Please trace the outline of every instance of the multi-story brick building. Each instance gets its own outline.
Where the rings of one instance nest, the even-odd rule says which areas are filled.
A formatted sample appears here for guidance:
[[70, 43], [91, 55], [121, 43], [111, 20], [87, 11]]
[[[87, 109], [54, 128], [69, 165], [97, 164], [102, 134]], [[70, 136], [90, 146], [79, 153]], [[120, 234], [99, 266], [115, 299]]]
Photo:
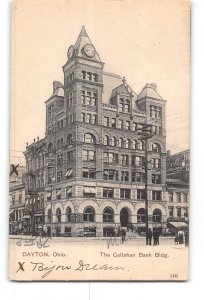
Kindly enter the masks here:
[[[9, 233], [12, 234], [17, 234], [22, 232], [23, 228], [23, 214], [25, 206], [25, 167], [23, 166], [18, 166], [18, 172], [17, 170], [18, 175], [14, 172], [10, 177], [9, 198]], [[24, 224], [25, 226], [25, 222], [24, 220]]]
[[[45, 102], [46, 108], [46, 134], [44, 140], [37, 140], [26, 147], [25, 156], [27, 164], [27, 183], [26, 192], [31, 192], [28, 201], [33, 208], [34, 216], [38, 217], [38, 222], [34, 220], [34, 227], [44, 222], [48, 232], [52, 231], [57, 234], [78, 235], [84, 232], [99, 236], [106, 235], [113, 231], [116, 226], [122, 226], [126, 227], [133, 223], [136, 228], [145, 228], [145, 154], [144, 143], [136, 132], [140, 124], [149, 123], [155, 135], [148, 142], [147, 154], [148, 158], [148, 170], [147, 174], [149, 207], [149, 227], [166, 224], [167, 201], [166, 196], [166, 145], [165, 106], [166, 102], [157, 92], [157, 85], [147, 83], [138, 95], [133, 91], [124, 78], [104, 71], [104, 64], [83, 27], [74, 46], [70, 46], [68, 50], [68, 59], [63, 67], [64, 77], [64, 84], [57, 82], [53, 82], [53, 95]], [[41, 212], [38, 208], [45, 208]]]
[[168, 203], [168, 208], [167, 213], [168, 221], [172, 223], [172, 221], [175, 226], [181, 222], [189, 223], [189, 191], [190, 157], [190, 152], [191, 151], [187, 150], [171, 155], [169, 151], [167, 157], [167, 185], [168, 195], [167, 199]]

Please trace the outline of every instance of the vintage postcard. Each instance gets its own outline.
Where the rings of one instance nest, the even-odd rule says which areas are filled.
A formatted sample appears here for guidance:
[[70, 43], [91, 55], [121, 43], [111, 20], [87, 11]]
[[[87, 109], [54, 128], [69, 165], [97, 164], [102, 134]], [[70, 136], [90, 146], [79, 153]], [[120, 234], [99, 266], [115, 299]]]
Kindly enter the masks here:
[[189, 212], [189, 183], [190, 161], [189, 132], [190, 72], [190, 2], [182, 0], [98, 0], [17, 0], [12, 2], [11, 81], [9, 221], [9, 279], [19, 281], [129, 281], [156, 280], [181, 281], [188, 280]]

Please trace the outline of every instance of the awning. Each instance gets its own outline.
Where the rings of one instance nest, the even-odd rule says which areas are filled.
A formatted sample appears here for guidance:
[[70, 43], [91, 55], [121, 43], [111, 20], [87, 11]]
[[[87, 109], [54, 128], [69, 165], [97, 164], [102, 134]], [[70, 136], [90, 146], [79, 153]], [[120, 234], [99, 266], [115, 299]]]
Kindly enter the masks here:
[[176, 228], [187, 228], [188, 226], [186, 223], [182, 222], [170, 222], [167, 224], [169, 224]]
[[67, 177], [72, 175], [73, 169], [70, 169], [70, 171], [69, 169], [65, 175]]
[[9, 215], [14, 212], [14, 209], [10, 211], [9, 214]]
[[84, 192], [87, 193], [96, 193], [96, 189], [93, 187], [84, 187]]
[[26, 219], [30, 218], [30, 215], [24, 215], [23, 218]]
[[61, 189], [57, 191], [57, 196], [61, 194]]
[[68, 194], [72, 192], [72, 187], [71, 187], [67, 189], [66, 193]]

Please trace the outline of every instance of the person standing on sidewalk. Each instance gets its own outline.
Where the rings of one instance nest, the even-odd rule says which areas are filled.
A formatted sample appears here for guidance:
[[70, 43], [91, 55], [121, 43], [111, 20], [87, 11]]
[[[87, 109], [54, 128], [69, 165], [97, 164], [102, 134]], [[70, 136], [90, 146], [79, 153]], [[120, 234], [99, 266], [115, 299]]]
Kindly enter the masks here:
[[148, 245], [151, 245], [152, 243], [152, 231], [149, 227], [147, 235], [148, 239]]

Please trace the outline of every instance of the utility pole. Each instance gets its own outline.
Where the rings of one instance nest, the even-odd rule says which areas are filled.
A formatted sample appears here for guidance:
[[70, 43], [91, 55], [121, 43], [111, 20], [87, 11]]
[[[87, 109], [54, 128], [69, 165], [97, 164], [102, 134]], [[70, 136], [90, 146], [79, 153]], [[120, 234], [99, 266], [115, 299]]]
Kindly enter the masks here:
[[138, 138], [144, 142], [145, 156], [145, 218], [146, 236], [146, 245], [148, 245], [148, 236], [149, 222], [148, 217], [149, 219], [148, 206], [149, 201], [148, 196], [148, 163], [149, 165], [148, 158], [148, 139], [152, 138], [154, 134], [153, 132], [152, 134], [152, 128], [150, 124], [144, 123], [146, 124], [140, 124], [140, 128], [137, 130], [137, 134], [141, 137]]

